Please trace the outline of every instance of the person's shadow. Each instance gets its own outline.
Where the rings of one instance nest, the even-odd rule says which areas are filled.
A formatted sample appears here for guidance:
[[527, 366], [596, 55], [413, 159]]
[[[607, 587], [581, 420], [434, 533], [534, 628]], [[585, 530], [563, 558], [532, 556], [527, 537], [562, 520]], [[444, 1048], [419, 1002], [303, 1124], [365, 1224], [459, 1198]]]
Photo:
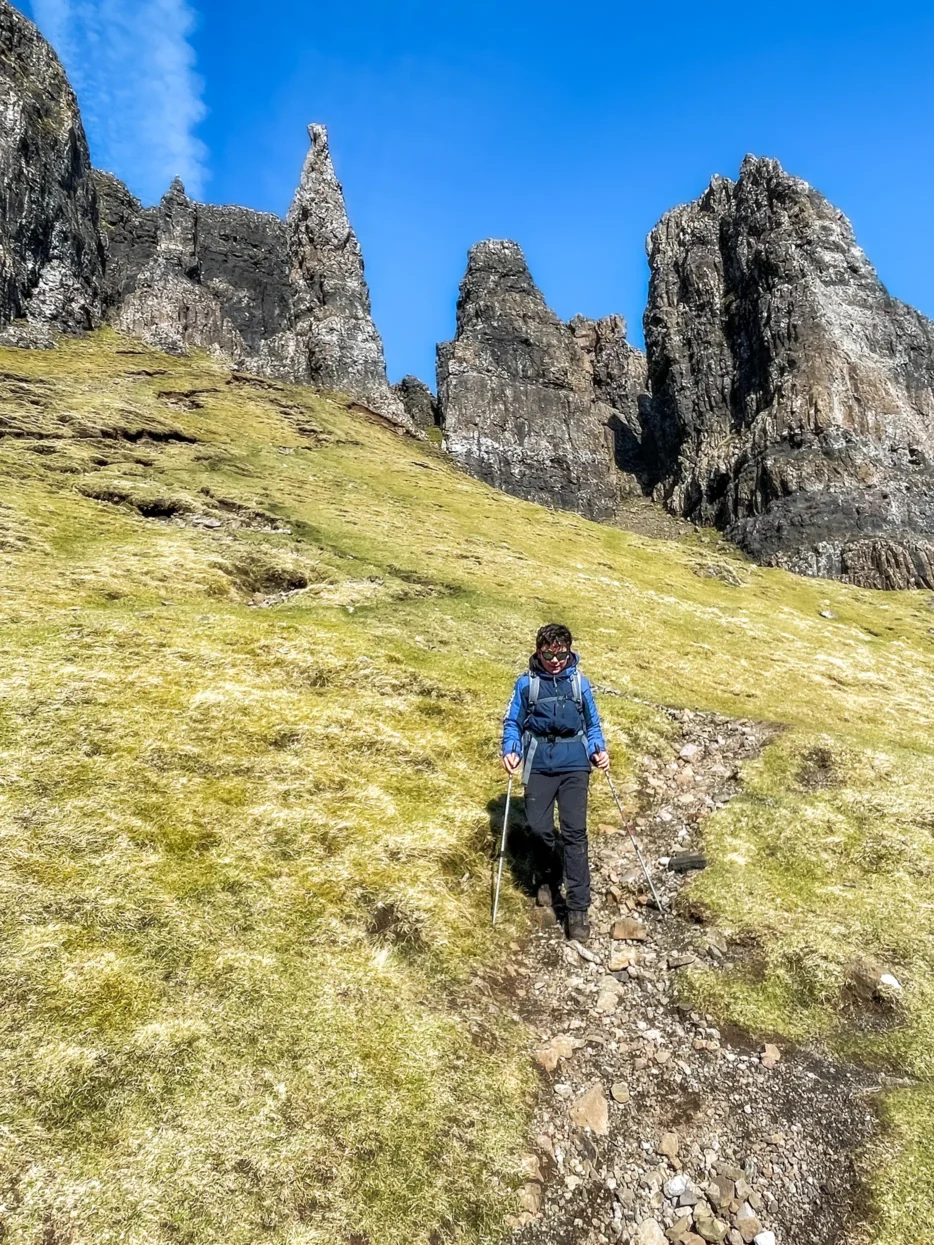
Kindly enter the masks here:
[[[532, 834], [526, 817], [524, 796], [513, 795], [510, 801], [505, 853], [504, 884], [509, 877], [514, 888], [530, 898], [534, 898], [540, 885], [546, 880], [540, 845]], [[495, 900], [496, 881], [499, 871], [499, 859], [507, 795], [501, 794], [489, 802], [487, 806], [492, 843], [491, 854], [492, 861], [490, 902], [492, 911]], [[559, 835], [558, 839], [559, 851], [561, 846]]]

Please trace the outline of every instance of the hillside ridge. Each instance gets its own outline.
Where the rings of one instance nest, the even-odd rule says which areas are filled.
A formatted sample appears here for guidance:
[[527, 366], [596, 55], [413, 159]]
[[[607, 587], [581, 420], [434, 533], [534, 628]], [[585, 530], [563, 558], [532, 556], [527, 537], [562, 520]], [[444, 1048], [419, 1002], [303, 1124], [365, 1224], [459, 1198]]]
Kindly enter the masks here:
[[[930, 1201], [933, 945], [930, 935], [934, 670], [927, 599], [811, 580], [748, 563], [713, 531], [683, 529], [661, 541], [512, 498], [462, 473], [438, 447], [404, 436], [348, 399], [228, 369], [207, 355], [169, 356], [105, 329], [42, 352], [0, 348], [0, 532], [2, 649], [0, 931], [2, 938], [0, 1212], [10, 1240], [68, 1236], [75, 1245], [335, 1241], [359, 1234], [377, 1245], [496, 1241], [520, 1209], [540, 1109], [575, 1139], [561, 1179], [583, 1174], [626, 1241], [650, 1212], [660, 1232], [667, 1213], [641, 1178], [631, 1206], [589, 1171], [627, 1142], [626, 1116], [680, 1135], [690, 1144], [684, 1111], [702, 1107], [674, 1058], [637, 1068], [646, 1050], [606, 1049], [606, 1063], [576, 1054], [558, 1087], [632, 1059], [632, 1108], [619, 1108], [604, 1139], [564, 1114], [573, 1104], [540, 1079], [529, 1056], [538, 1044], [514, 993], [526, 955], [563, 958], [565, 944], [554, 929], [526, 953], [532, 912], [518, 876], [504, 890], [501, 924], [490, 927], [490, 860], [504, 789], [496, 748], [502, 708], [538, 625], [555, 615], [571, 625], [599, 699], [617, 783], [645, 825], [637, 827], [656, 877], [681, 825], [709, 862], [686, 886], [678, 909], [706, 948], [692, 965], [619, 982], [636, 1021], [644, 1005], [688, 1031], [678, 1004], [710, 1017], [721, 1047], [687, 1056], [688, 1069], [736, 1086], [732, 1058], [750, 1054], [737, 1030], [780, 1040], [782, 1055], [760, 1092], [793, 1085], [829, 1055], [874, 1070], [867, 1101], [878, 1107], [883, 1129], [853, 1156], [871, 1245], [906, 1245]], [[772, 1222], [835, 1203], [771, 1149], [772, 1121], [738, 1093], [722, 1131], [771, 1163], [749, 1183], [777, 1199]], [[717, 755], [685, 761], [683, 723], [659, 705], [783, 727], [759, 755], [724, 764], [729, 802], [706, 777]], [[621, 852], [609, 792], [593, 787], [593, 855], [612, 872], [598, 919], [645, 898], [611, 859]], [[552, 978], [560, 1008], [574, 1003], [581, 1037], [607, 1024], [583, 959], [570, 995]], [[886, 1001], [854, 962], [897, 978], [901, 991]], [[604, 1221], [577, 1229], [578, 1239], [600, 1245]], [[788, 1133], [788, 1154], [812, 1154], [811, 1141]]]

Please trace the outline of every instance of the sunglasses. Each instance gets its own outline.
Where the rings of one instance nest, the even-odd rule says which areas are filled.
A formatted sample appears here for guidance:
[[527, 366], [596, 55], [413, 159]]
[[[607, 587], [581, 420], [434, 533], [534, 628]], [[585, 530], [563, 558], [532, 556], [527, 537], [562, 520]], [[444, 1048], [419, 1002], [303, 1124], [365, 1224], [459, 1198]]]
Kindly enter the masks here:
[[546, 662], [553, 663], [566, 661], [571, 655], [569, 650], [557, 652], [543, 651], [540, 652], [540, 658]]

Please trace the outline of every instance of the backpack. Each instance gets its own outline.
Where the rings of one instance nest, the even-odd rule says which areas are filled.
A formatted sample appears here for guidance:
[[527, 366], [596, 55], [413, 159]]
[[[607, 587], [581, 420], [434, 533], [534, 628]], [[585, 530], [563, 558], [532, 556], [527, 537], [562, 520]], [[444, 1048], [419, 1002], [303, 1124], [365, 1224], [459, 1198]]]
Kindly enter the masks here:
[[[526, 731], [523, 741], [524, 763], [521, 781], [527, 786], [530, 777], [533, 760], [538, 746], [538, 739]], [[576, 667], [571, 677], [571, 690], [573, 702], [583, 718], [585, 713], [582, 693], [581, 674]], [[541, 679], [539, 675], [530, 672], [528, 692], [528, 710], [532, 709], [539, 703], [541, 691]], [[587, 737], [586, 730], [582, 730], [578, 737], [586, 742]]]

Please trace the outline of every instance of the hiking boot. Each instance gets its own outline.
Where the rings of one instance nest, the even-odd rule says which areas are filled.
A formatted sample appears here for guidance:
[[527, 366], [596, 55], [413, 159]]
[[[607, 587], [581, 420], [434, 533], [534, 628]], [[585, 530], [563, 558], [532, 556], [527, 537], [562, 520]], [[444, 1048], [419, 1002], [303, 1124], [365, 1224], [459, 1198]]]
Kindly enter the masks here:
[[570, 910], [568, 914], [568, 936], [570, 940], [585, 943], [589, 940], [591, 931], [587, 911]]

